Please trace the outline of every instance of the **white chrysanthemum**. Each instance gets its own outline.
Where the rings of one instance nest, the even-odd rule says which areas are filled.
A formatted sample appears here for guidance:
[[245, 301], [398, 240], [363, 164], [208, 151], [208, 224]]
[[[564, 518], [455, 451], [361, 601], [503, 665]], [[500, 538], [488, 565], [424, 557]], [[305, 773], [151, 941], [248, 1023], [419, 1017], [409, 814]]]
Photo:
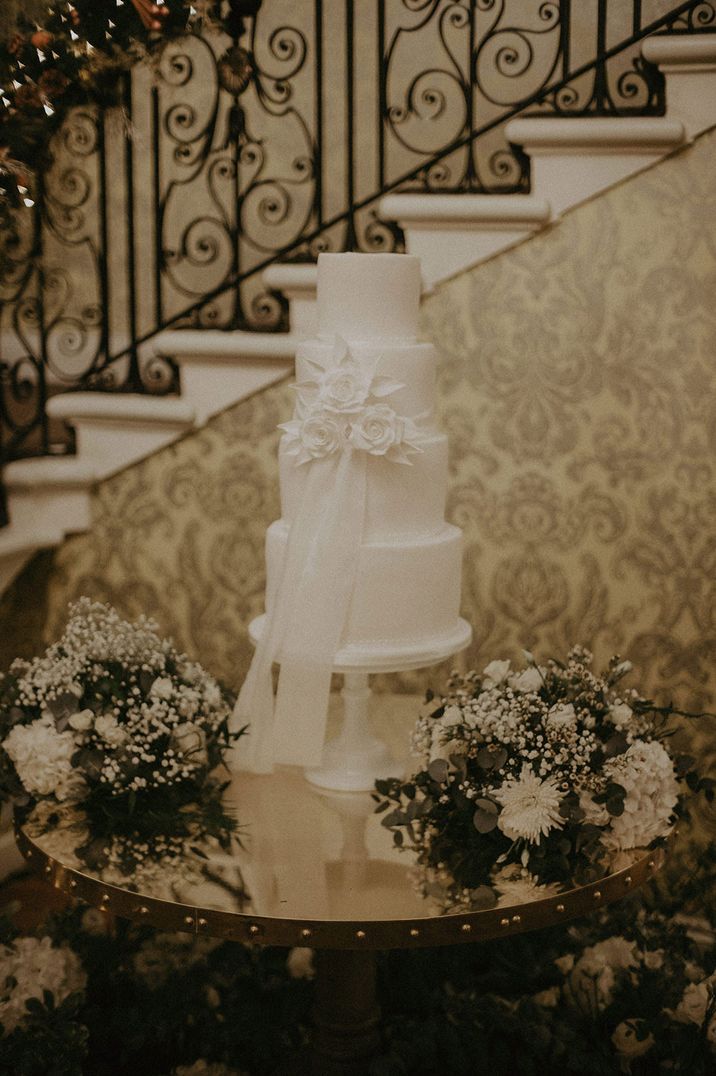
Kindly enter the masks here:
[[13, 762], [20, 780], [27, 792], [33, 795], [49, 795], [54, 793], [59, 800], [70, 798], [73, 791], [77, 791], [77, 779], [72, 768], [71, 759], [75, 751], [75, 740], [71, 731], [58, 732], [52, 715], [47, 714], [27, 725], [18, 724], [13, 727], [3, 743], [3, 747]]
[[55, 948], [50, 938], [20, 937], [10, 945], [0, 947], [0, 1022], [7, 1033], [12, 1032], [26, 1014], [26, 1002], [33, 997], [42, 1001], [44, 991], [50, 991], [58, 1005], [73, 992], [85, 989], [86, 975], [79, 958], [66, 944]]
[[492, 886], [498, 894], [498, 907], [508, 907], [558, 895], [561, 891], [561, 886], [554, 884], [540, 884], [535, 876], [517, 864], [510, 864], [494, 874], [491, 881]]
[[569, 974], [569, 982], [570, 994], [580, 1008], [593, 1012], [600, 1011], [611, 1003], [617, 972], [638, 968], [639, 961], [635, 944], [620, 936], [614, 936], [585, 949]]
[[654, 839], [667, 835], [671, 827], [670, 821], [677, 802], [679, 791], [671, 758], [659, 741], [644, 742], [637, 740], [621, 755], [607, 763], [604, 768], [606, 775], [626, 789], [623, 815], [613, 818], [604, 838], [605, 844], [615, 850], [647, 847]]
[[491, 794], [502, 805], [497, 824], [501, 831], [512, 840], [523, 838], [532, 843], [537, 843], [553, 829], [563, 827], [564, 821], [559, 812], [561, 796], [557, 782], [554, 778], [539, 778], [528, 763], [524, 763], [519, 778], [505, 781], [501, 787]]

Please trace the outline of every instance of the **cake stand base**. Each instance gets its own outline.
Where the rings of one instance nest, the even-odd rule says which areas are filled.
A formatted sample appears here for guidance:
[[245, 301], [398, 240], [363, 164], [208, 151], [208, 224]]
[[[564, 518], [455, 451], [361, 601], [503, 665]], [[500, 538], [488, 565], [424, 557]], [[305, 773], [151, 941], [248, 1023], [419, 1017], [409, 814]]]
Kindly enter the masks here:
[[[369, 702], [371, 695], [368, 679], [370, 673], [407, 671], [437, 664], [464, 649], [472, 639], [472, 628], [460, 617], [451, 631], [432, 639], [390, 648], [384, 644], [353, 644], [339, 649], [335, 656], [333, 671], [344, 675], [343, 699], [344, 709], [343, 724], [340, 733], [325, 745], [321, 765], [304, 771], [307, 780], [316, 787], [332, 791], [360, 792], [373, 790], [376, 779], [402, 776], [404, 768], [395, 761], [383, 742], [374, 736], [369, 726]], [[265, 614], [249, 623], [249, 637], [255, 645], [261, 637], [266, 621]]]
[[342, 690], [343, 708], [343, 723], [340, 733], [325, 744], [321, 766], [304, 771], [307, 780], [316, 787], [336, 791], [358, 792], [372, 790], [377, 777], [403, 776], [403, 767], [394, 760], [384, 743], [371, 734], [368, 718], [371, 692], [367, 673], [354, 672], [344, 674], [344, 685]]

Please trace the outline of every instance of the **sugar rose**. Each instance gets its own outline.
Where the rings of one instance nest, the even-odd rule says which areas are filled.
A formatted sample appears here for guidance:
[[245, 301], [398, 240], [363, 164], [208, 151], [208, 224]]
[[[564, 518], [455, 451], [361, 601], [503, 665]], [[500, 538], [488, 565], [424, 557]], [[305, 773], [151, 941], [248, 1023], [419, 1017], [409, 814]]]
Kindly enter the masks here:
[[401, 443], [404, 423], [392, 408], [384, 404], [378, 404], [366, 408], [352, 426], [351, 431], [351, 442], [354, 447], [374, 455], [385, 455], [392, 446]]
[[357, 363], [349, 362], [343, 364], [335, 369], [328, 371], [322, 376], [318, 398], [320, 402], [326, 409], [342, 413], [354, 413], [360, 410], [366, 401], [370, 391], [371, 375], [362, 369]]
[[320, 412], [305, 419], [301, 425], [299, 435], [302, 447], [310, 458], [320, 458], [331, 454], [339, 449], [342, 443], [342, 427], [339, 421], [333, 416], [327, 413]]

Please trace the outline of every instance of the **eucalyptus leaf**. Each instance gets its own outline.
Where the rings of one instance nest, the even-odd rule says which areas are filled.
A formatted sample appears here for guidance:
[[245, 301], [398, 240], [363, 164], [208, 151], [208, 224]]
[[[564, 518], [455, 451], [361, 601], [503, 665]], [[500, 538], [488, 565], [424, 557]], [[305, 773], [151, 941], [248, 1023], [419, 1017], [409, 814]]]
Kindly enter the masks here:
[[428, 772], [431, 778], [439, 784], [443, 784], [447, 779], [449, 771], [449, 766], [447, 760], [438, 758], [432, 761], [428, 767]]

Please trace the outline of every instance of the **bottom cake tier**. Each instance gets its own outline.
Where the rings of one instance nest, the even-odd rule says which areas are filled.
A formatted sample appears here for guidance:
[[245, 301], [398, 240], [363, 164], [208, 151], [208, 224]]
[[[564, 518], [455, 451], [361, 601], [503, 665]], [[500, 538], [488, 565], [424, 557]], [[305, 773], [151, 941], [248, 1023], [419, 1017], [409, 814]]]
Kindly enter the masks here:
[[[467, 627], [459, 618], [462, 553], [462, 532], [456, 527], [447, 524], [436, 534], [421, 540], [365, 543], [360, 549], [355, 584], [341, 645], [342, 651], [374, 655], [376, 659], [384, 653], [424, 655], [429, 664], [429, 656], [450, 646], [454, 652]], [[288, 540], [289, 526], [282, 519], [269, 526], [266, 538], [266, 563], [267, 567], [266, 610], [270, 611], [278, 585]]]

